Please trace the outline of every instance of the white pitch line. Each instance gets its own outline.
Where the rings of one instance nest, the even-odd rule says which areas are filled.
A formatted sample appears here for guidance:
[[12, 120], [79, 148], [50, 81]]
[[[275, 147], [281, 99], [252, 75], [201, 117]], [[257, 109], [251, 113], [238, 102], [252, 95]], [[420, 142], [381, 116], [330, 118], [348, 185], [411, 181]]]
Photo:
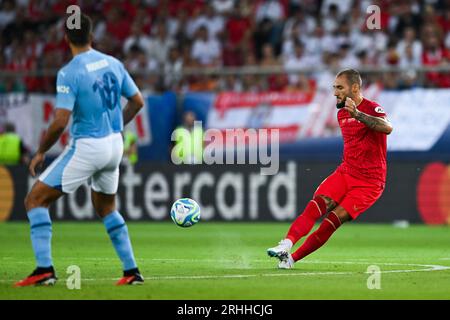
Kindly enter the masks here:
[[[229, 279], [238, 278], [271, 277], [313, 276], [324, 275], [350, 275], [368, 273], [366, 272], [295, 272], [295, 269], [293, 274], [291, 271], [276, 273], [248, 274], [213, 275], [174, 276], [155, 276], [145, 277], [149, 280], [190, 280], [213, 279], [222, 279], [231, 278]], [[380, 271], [380, 273], [399, 273], [422, 272], [441, 271], [450, 269], [450, 266], [416, 264], [395, 263], [377, 262], [379, 263], [371, 262], [336, 261], [316, 261], [312, 260], [310, 261], [304, 261], [301, 263], [318, 264], [353, 264], [376, 265], [387, 265], [391, 266], [395, 265], [404, 266], [411, 266], [425, 268], [423, 269], [388, 270], [384, 271]], [[99, 278], [95, 279], [88, 278], [81, 281], [115, 281], [119, 279], [115, 278]], [[0, 282], [13, 282], [19, 280], [10, 280], [0, 279]], [[61, 282], [67, 279], [65, 278], [60, 278]], [[172, 259], [176, 261], [181, 259]]]

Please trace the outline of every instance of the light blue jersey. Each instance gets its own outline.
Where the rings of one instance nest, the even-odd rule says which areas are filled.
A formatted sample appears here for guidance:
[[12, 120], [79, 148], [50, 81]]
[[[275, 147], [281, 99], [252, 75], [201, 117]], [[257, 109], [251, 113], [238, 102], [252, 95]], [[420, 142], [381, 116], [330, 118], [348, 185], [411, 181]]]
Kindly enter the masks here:
[[71, 138], [99, 138], [123, 131], [123, 119], [120, 101], [122, 96], [128, 98], [138, 93], [138, 88], [120, 61], [113, 57], [92, 49], [88, 51], [77, 55], [71, 61], [58, 72], [57, 79], [56, 107], [72, 111], [73, 120], [71, 128]]

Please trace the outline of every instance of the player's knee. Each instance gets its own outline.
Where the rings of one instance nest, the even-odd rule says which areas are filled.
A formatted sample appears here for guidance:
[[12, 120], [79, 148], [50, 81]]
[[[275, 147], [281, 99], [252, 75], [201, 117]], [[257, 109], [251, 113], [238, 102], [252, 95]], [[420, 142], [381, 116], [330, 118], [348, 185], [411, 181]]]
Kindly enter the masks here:
[[312, 200], [312, 201], [316, 203], [320, 211], [320, 216], [326, 214], [327, 210], [327, 204], [325, 200], [320, 196], [314, 196]]
[[26, 210], [29, 211], [34, 208], [43, 206], [42, 200], [36, 193], [32, 192], [30, 192], [25, 198], [24, 203]]
[[98, 206], [98, 204], [95, 208], [95, 211], [97, 215], [101, 218], [103, 218], [108, 215], [112, 212], [115, 211], [115, 206], [107, 205], [102, 205]]
[[[351, 220], [352, 219], [348, 212], [341, 208], [339, 208], [336, 210], [334, 210], [329, 213], [329, 215], [335, 215], [338, 220], [339, 218], [340, 224], [342, 224], [346, 222]], [[338, 210], [340, 209], [342, 209], [343, 210]]]
[[31, 210], [31, 209], [39, 207], [43, 207], [47, 208], [50, 206], [52, 199], [51, 201], [51, 196], [42, 190], [36, 189], [32, 189], [25, 198], [24, 204], [27, 211]]
[[313, 199], [319, 198], [323, 200], [326, 206], [326, 211], [329, 212], [334, 209], [336, 208], [337, 204], [334, 200], [329, 197], [322, 195], [318, 195]]

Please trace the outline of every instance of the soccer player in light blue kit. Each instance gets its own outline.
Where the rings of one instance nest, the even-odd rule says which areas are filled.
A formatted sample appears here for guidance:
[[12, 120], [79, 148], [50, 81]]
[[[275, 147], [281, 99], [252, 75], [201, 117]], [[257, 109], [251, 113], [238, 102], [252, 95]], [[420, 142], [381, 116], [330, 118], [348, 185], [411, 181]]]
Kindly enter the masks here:
[[[52, 226], [48, 207], [62, 195], [73, 192], [82, 184], [87, 181], [91, 184], [93, 205], [96, 212], [102, 219], [114, 247], [123, 265], [124, 274], [116, 285], [133, 284], [142, 284], [144, 280], [137, 267], [125, 221], [115, 207], [115, 195], [117, 191], [119, 179], [119, 166], [123, 153], [123, 142], [121, 133], [124, 125], [131, 121], [144, 105], [142, 95], [121, 62], [114, 58], [91, 48], [92, 32], [92, 23], [89, 17], [82, 13], [80, 29], [69, 29], [66, 24], [65, 36], [74, 58], [58, 72], [57, 79], [57, 89], [55, 117], [29, 166], [31, 175], [36, 176], [36, 168], [42, 165], [47, 151], [53, 146], [65, 129], [72, 114], [73, 120], [71, 128], [71, 141], [62, 154], [42, 173], [25, 200], [25, 205], [31, 228], [31, 239], [37, 267], [31, 275], [15, 284], [15, 286], [44, 285], [53, 285], [57, 280], [53, 266], [51, 251]], [[121, 95], [129, 99], [127, 104], [122, 111], [120, 103]]]

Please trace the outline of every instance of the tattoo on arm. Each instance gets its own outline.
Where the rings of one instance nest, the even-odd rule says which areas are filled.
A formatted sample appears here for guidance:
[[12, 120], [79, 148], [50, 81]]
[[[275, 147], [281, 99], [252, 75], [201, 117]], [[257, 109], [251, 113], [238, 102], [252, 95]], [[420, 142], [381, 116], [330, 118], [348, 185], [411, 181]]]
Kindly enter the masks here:
[[368, 115], [362, 112], [358, 112], [355, 116], [355, 119], [363, 123], [368, 127], [373, 130], [388, 134], [390, 134], [392, 130], [392, 125], [384, 118], [376, 117]]

